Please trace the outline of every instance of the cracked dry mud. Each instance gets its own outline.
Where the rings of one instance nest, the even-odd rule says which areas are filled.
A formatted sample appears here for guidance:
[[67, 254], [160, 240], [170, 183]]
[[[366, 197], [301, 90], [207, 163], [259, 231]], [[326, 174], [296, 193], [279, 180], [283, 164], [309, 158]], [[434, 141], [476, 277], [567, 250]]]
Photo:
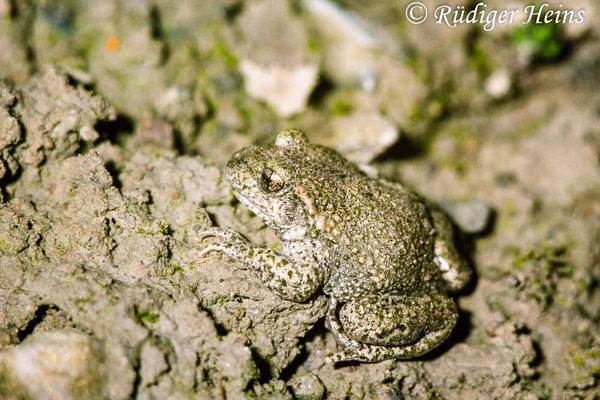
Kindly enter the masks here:
[[[119, 192], [97, 151], [90, 149], [82, 155], [72, 155], [85, 144], [80, 131], [65, 133], [55, 127], [49, 134], [42, 134], [41, 125], [47, 121], [61, 121], [76, 111], [77, 121], [90, 114], [98, 118], [111, 118], [112, 110], [100, 97], [83, 93], [68, 86], [66, 76], [52, 68], [19, 91], [19, 105], [35, 99], [46, 106], [31, 116], [14, 109], [18, 123], [10, 123], [16, 132], [20, 124], [33, 140], [16, 143], [15, 157], [23, 166], [18, 183], [6, 189], [12, 198], [2, 206], [2, 310], [3, 332], [9, 342], [25, 337], [24, 330], [42, 329], [51, 309], [63, 317], [53, 322], [50, 328], [85, 333], [102, 342], [107, 394], [110, 398], [136, 397], [143, 394], [162, 397], [172, 392], [182, 394], [227, 392], [229, 397], [239, 397], [260, 375], [257, 363], [264, 369], [263, 374], [276, 376], [298, 353], [298, 342], [324, 314], [324, 298], [304, 304], [281, 303], [248, 272], [233, 269], [224, 262], [200, 262], [198, 245], [194, 237], [195, 230], [211, 225], [209, 213], [234, 218], [230, 189], [221, 180], [219, 168], [202, 160], [165, 154], [158, 155], [137, 154], [124, 167]], [[44, 375], [43, 371], [20, 371], [8, 355], [3, 360], [3, 393], [11, 393], [20, 383], [26, 386], [28, 373]], [[46, 161], [42, 167], [26, 158], [34, 149]], [[77, 110], [60, 108], [74, 95], [78, 95]], [[57, 87], [58, 99], [43, 91], [41, 87]], [[77, 399], [89, 388], [74, 388], [71, 395]], [[47, 141], [39, 147], [36, 133]], [[92, 108], [100, 103], [105, 109]]]
[[[502, 31], [473, 38], [464, 29], [437, 31], [438, 26], [395, 26], [400, 2], [381, 2], [366, 11], [354, 1], [342, 1], [346, 10], [385, 27], [371, 31], [376, 49], [339, 37], [344, 31], [307, 1], [285, 8], [280, 0], [258, 1], [256, 8], [244, 2], [206, 2], [205, 8], [183, 0], [175, 7], [153, 2], [0, 2], [0, 73], [0, 230], [0, 399], [188, 399], [192, 398], [353, 399], [597, 399], [600, 395], [600, 244], [600, 113], [597, 31], [571, 32], [571, 51], [560, 64], [521, 65], [521, 51], [506, 44]], [[336, 345], [323, 323], [327, 300], [322, 295], [302, 304], [284, 301], [263, 286], [253, 273], [223, 256], [201, 259], [197, 233], [213, 225], [235, 229], [254, 242], [278, 247], [278, 238], [234, 198], [219, 168], [234, 150], [252, 142], [270, 140], [281, 126], [304, 128], [312, 139], [338, 148], [389, 180], [401, 179], [446, 208], [468, 232], [462, 242], [478, 277], [459, 299], [460, 319], [450, 339], [440, 348], [416, 360], [332, 365], [324, 362]], [[249, 49], [259, 46], [254, 62], [271, 57], [299, 37], [309, 43], [279, 64], [292, 68], [321, 60], [320, 81], [300, 114], [284, 119], [270, 105], [247, 96], [239, 68]], [[492, 100], [483, 90], [486, 68], [499, 74], [509, 71], [520, 96]], [[251, 27], [265, 18], [274, 25], [291, 18], [294, 28], [286, 35], [257, 44]], [[378, 121], [379, 130], [366, 137], [344, 136], [341, 122]], [[390, 51], [396, 40], [395, 33], [416, 52], [408, 59]], [[458, 52], [467, 37], [476, 42], [471, 50]], [[380, 84], [371, 92], [363, 87], [376, 75]], [[347, 53], [360, 58], [361, 63], [348, 63]], [[363, 146], [352, 141], [371, 139]]]

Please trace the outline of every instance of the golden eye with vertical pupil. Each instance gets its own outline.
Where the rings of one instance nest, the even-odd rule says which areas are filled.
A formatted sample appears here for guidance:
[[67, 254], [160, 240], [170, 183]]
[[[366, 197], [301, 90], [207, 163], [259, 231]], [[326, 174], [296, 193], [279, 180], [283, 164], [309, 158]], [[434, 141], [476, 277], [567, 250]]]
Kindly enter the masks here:
[[274, 193], [280, 191], [285, 186], [285, 182], [283, 178], [279, 174], [273, 170], [269, 168], [265, 168], [262, 173], [260, 179], [260, 185], [263, 190], [267, 192]]

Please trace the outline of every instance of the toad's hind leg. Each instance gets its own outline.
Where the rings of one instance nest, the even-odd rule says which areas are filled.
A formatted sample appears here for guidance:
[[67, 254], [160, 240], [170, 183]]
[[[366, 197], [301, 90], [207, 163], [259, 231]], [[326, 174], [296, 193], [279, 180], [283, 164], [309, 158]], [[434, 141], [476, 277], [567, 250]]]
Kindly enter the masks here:
[[416, 357], [426, 353], [441, 344], [450, 334], [457, 320], [457, 310], [454, 301], [446, 296], [435, 293], [410, 296], [389, 294], [372, 295], [345, 303], [340, 310], [340, 322], [334, 314], [335, 303], [331, 304], [328, 316], [328, 324], [338, 343], [344, 349], [326, 360], [331, 362], [355, 360], [365, 362], [375, 362], [393, 358], [403, 359]]
[[327, 328], [331, 331], [337, 343], [345, 348], [351, 347], [355, 347], [359, 345], [356, 341], [349, 338], [344, 332], [342, 326], [337, 317], [336, 313], [338, 305], [338, 301], [332, 296], [330, 299], [325, 323]]
[[452, 291], [458, 291], [465, 287], [469, 281], [471, 276], [471, 271], [466, 261], [461, 255], [457, 249], [455, 242], [454, 228], [448, 216], [442, 211], [435, 206], [430, 206], [430, 210], [434, 226], [436, 231], [435, 246], [434, 250], [435, 254], [435, 261], [440, 269], [447, 288]]

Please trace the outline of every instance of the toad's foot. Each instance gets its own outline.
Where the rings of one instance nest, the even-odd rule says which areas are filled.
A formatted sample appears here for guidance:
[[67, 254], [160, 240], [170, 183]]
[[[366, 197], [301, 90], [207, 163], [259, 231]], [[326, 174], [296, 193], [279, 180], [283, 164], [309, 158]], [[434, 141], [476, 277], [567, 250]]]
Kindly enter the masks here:
[[[340, 323], [335, 315], [335, 308], [331, 307], [332, 302], [330, 302], [330, 307], [326, 319], [326, 326], [332, 333], [337, 343], [346, 349], [345, 351], [335, 353], [332, 355], [325, 358], [325, 362], [328, 363], [337, 362], [347, 360], [351, 360], [355, 359], [351, 355], [352, 349], [360, 350], [363, 345], [356, 341], [351, 339], [344, 333]], [[332, 303], [337, 303], [334, 299]], [[329, 312], [333, 309], [333, 313]], [[348, 352], [347, 356], [344, 354]]]
[[471, 269], [458, 250], [456, 245], [454, 228], [450, 220], [438, 207], [431, 205], [430, 208], [433, 221], [436, 230], [435, 249], [435, 262], [442, 273], [442, 277], [446, 283], [447, 290], [456, 291], [463, 289], [467, 284], [471, 277]]
[[207, 238], [216, 238], [220, 240], [212, 242], [204, 247], [199, 254], [199, 259], [205, 260], [207, 255], [212, 252], [218, 252], [228, 254], [237, 246], [243, 246], [247, 241], [238, 233], [232, 230], [215, 227], [212, 227], [198, 233], [198, 240], [202, 243]]
[[411, 345], [400, 347], [392, 347], [371, 345], [355, 342], [355, 346], [349, 347], [326, 358], [325, 362], [332, 363], [346, 361], [377, 362], [389, 359], [408, 359], [417, 357], [428, 352], [446, 339], [452, 329], [445, 329], [433, 332], [425, 336], [417, 342]]
[[216, 227], [211, 227], [203, 231], [197, 233], [198, 239], [201, 243], [205, 239], [211, 237], [215, 237], [225, 241], [230, 242], [240, 241], [244, 242], [246, 240], [237, 232], [229, 229], [225, 229]]
[[[338, 301], [332, 296], [330, 298], [325, 324], [327, 328], [331, 331], [335, 339], [338, 344], [344, 347], [355, 347], [360, 346], [358, 342], [349, 338], [344, 332], [343, 328], [336, 316]], [[326, 361], [329, 359], [328, 357]]]

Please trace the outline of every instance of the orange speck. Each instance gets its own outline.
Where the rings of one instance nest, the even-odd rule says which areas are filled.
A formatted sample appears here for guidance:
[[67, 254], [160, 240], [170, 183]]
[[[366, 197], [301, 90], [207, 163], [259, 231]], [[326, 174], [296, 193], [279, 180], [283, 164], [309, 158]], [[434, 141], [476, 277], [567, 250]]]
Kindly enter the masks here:
[[105, 45], [107, 50], [113, 52], [117, 50], [120, 44], [120, 41], [118, 37], [116, 36], [111, 36], [106, 40]]

